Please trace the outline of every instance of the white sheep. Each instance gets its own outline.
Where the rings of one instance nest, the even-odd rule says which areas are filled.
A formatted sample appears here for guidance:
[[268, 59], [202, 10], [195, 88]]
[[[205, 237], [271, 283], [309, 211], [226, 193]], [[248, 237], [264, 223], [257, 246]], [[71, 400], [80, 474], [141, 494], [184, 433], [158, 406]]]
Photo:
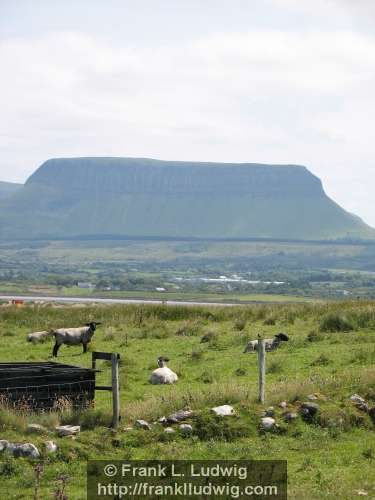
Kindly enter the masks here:
[[37, 343], [41, 343], [45, 341], [46, 339], [52, 335], [52, 333], [48, 331], [39, 331], [41, 332], [37, 332], [29, 333], [27, 336], [27, 341], [30, 342]]
[[166, 364], [170, 359], [163, 357], [158, 357], [157, 361], [159, 368], [155, 369], [152, 373], [150, 379], [150, 383], [154, 385], [161, 384], [171, 384], [175, 383], [178, 379], [177, 374], [167, 367]]
[[51, 331], [51, 333], [55, 338], [55, 343], [52, 354], [55, 358], [61, 345], [65, 344], [69, 346], [83, 344], [83, 353], [87, 353], [87, 345], [91, 340], [94, 333], [96, 329], [101, 323], [95, 322], [87, 323], [86, 326], [78, 328], [63, 328]]
[[[284, 333], [280, 333], [276, 335], [271, 339], [264, 339], [266, 352], [267, 351], [271, 351], [279, 347], [280, 343], [284, 341], [288, 341], [289, 337], [285, 334]], [[245, 348], [243, 352], [245, 353], [252, 352], [256, 352], [258, 349], [258, 340], [251, 340], [253, 341], [249, 341]]]

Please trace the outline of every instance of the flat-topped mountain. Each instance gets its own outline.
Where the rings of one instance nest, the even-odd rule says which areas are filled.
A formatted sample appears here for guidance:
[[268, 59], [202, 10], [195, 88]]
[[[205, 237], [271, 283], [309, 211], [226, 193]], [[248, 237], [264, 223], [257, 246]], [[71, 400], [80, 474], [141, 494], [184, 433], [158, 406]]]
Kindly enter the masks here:
[[73, 158], [48, 160], [9, 198], [2, 202], [0, 218], [0, 237], [16, 238], [110, 237], [201, 238], [247, 239], [252, 238], [327, 240], [346, 238], [363, 239], [375, 239], [375, 231], [358, 218], [342, 209], [324, 193], [321, 181], [304, 167], [293, 165], [276, 165], [180, 162], [133, 158]]
[[13, 194], [19, 189], [22, 187], [22, 184], [13, 183], [0, 181], [0, 201], [5, 199], [12, 195]]

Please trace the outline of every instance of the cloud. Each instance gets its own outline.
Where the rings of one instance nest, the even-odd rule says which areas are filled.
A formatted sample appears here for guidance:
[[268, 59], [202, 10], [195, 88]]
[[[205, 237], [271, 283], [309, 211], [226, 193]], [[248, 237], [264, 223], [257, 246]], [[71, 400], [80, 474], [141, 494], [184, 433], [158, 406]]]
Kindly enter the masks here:
[[[240, 32], [209, 33], [171, 44], [144, 45], [114, 44], [84, 32], [51, 32], [36, 38], [11, 37], [0, 41], [0, 58], [2, 62], [2, 77], [0, 81], [0, 104], [3, 119], [0, 123], [1, 174], [3, 178], [22, 179], [48, 157], [93, 155], [142, 156], [176, 159], [302, 163], [327, 180], [328, 190], [349, 208], [365, 215], [375, 223], [375, 216], [363, 202], [367, 196], [351, 192], [351, 186], [362, 173], [354, 168], [360, 155], [365, 165], [372, 165], [374, 160], [371, 135], [375, 111], [373, 92], [375, 73], [375, 41], [373, 37], [346, 29], [332, 31], [259, 29]], [[338, 175], [346, 183], [334, 182]]]

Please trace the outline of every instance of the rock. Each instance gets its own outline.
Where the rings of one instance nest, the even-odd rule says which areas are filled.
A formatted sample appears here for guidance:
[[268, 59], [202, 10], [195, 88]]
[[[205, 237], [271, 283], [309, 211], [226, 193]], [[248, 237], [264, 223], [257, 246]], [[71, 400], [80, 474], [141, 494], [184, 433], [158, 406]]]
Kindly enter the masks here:
[[350, 398], [351, 401], [355, 403], [364, 404], [366, 403], [365, 399], [360, 396], [357, 394], [353, 394]]
[[284, 417], [285, 421], [289, 423], [297, 419], [298, 417], [297, 413], [290, 412], [283, 414], [283, 419]]
[[0, 440], [0, 452], [1, 452], [7, 449], [9, 445], [9, 442], [6, 440]]
[[189, 424], [181, 424], [179, 427], [182, 434], [187, 435], [191, 434], [193, 431], [193, 429], [191, 425]]
[[63, 437], [73, 436], [79, 433], [81, 428], [79, 427], [81, 426], [66, 425], [62, 425], [64, 426], [59, 426], [55, 427], [56, 433], [57, 431], [58, 436]]
[[368, 412], [371, 419], [374, 424], [375, 424], [375, 407], [374, 407], [370, 409], [369, 410]]
[[363, 411], [367, 413], [371, 410], [370, 409], [367, 403], [356, 403], [355, 406], [358, 410]]
[[279, 403], [279, 407], [283, 409], [287, 408], [287, 402], [285, 401], [283, 401]]
[[126, 427], [122, 430], [125, 432], [129, 432], [133, 430], [135, 429], [132, 427]]
[[43, 426], [39, 424], [28, 424], [27, 427], [27, 432], [32, 433], [45, 433], [49, 431]]
[[302, 416], [305, 420], [310, 420], [318, 413], [320, 408], [318, 404], [316, 403], [308, 402], [304, 402], [306, 403], [302, 403], [300, 411]]
[[212, 408], [212, 410], [216, 415], [224, 417], [225, 416], [231, 416], [235, 414], [234, 409], [232, 406], [228, 405], [224, 405], [220, 406]]
[[164, 416], [160, 418], [159, 418], [157, 422], [162, 425], [164, 426], [168, 426], [168, 419]]
[[311, 394], [307, 396], [307, 400], [308, 399], [311, 401], [317, 400], [319, 399], [317, 395], [315, 394]]
[[147, 421], [140, 419], [135, 422], [135, 426], [138, 428], [146, 430], [151, 430], [151, 426]]
[[272, 430], [275, 426], [276, 422], [274, 418], [268, 417], [263, 417], [261, 420], [261, 425], [263, 429], [263, 430], [267, 431]]
[[169, 427], [166, 427], [164, 430], [165, 433], [167, 433], [171, 434], [176, 432], [173, 428]]
[[51, 454], [56, 453], [57, 449], [57, 444], [52, 441], [46, 441], [44, 444], [46, 452], [49, 454]]
[[274, 417], [275, 413], [275, 411], [274, 407], [270, 407], [266, 409], [263, 413], [263, 417]]
[[193, 411], [189, 409], [185, 409], [187, 410], [180, 410], [168, 416], [166, 420], [167, 424], [179, 423], [180, 422], [189, 418], [193, 416]]
[[33, 444], [32, 443], [18, 444], [9, 443], [9, 446], [7, 447], [7, 451], [9, 451], [16, 457], [40, 458], [40, 453], [37, 447]]

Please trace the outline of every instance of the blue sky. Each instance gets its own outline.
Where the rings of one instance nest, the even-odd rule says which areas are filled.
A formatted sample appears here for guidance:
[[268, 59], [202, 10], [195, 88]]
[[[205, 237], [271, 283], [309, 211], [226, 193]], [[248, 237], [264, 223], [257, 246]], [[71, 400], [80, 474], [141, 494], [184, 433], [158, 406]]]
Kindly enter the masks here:
[[375, 119], [375, 2], [367, 0], [252, 0], [191, 0], [187, 1], [153, 0], [81, 0], [58, 2], [47, 0], [0, 0], [0, 55], [1, 67], [0, 90], [0, 180], [23, 181], [44, 161], [51, 157], [76, 156], [139, 156], [165, 159], [303, 164], [322, 179], [328, 194], [345, 207], [375, 226], [375, 212], [372, 189], [375, 179], [374, 123]]

